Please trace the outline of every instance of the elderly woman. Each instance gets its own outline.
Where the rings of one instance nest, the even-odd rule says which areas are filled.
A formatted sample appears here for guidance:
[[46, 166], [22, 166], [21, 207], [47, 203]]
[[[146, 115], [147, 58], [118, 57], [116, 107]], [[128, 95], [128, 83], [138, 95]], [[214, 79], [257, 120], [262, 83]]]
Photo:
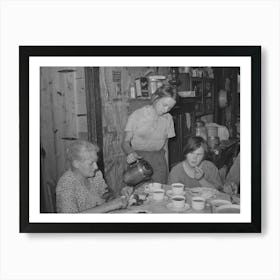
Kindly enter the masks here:
[[219, 188], [223, 185], [216, 166], [211, 162], [203, 159], [207, 150], [207, 144], [202, 137], [189, 137], [183, 151], [185, 158], [185, 160], [173, 167], [169, 175], [168, 183], [170, 184], [179, 182], [184, 184], [187, 187], [193, 188], [194, 187], [204, 187]]
[[167, 162], [165, 158], [165, 149], [167, 145], [168, 139], [175, 136], [174, 125], [172, 117], [168, 112], [173, 108], [176, 102], [176, 98], [174, 90], [169, 86], [163, 86], [154, 93], [152, 97], [152, 104], [143, 107], [135, 111], [129, 116], [125, 129], [125, 135], [123, 140], [122, 147], [127, 156], [127, 161], [129, 164], [140, 158], [147, 160], [151, 165], [154, 171], [152, 179], [154, 182], [166, 183], [168, 174]]
[[108, 212], [120, 208], [125, 207], [127, 202], [121, 198], [114, 199], [109, 202], [105, 202], [104, 195], [108, 192], [108, 187], [103, 178], [101, 171], [99, 171], [96, 163], [98, 159], [97, 153], [99, 150], [98, 146], [83, 140], [77, 140], [71, 144], [68, 150], [68, 156], [71, 166], [69, 170], [65, 172], [59, 180], [56, 189], [56, 195], [57, 213], [99, 213]]

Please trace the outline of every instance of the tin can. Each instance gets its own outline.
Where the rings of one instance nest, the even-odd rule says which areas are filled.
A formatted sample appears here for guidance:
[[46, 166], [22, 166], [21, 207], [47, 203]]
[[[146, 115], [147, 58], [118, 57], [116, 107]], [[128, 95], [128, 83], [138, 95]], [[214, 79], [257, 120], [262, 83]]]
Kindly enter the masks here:
[[207, 127], [207, 132], [209, 137], [218, 137], [218, 127], [216, 126], [210, 125], [208, 126]]
[[210, 149], [214, 149], [218, 146], [220, 142], [219, 137], [208, 137], [208, 141], [207, 142]]

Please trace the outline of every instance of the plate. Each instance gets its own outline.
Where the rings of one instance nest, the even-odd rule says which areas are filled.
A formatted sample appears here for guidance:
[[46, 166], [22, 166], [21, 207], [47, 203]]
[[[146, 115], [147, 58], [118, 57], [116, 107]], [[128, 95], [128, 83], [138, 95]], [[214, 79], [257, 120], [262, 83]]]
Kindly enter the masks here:
[[206, 199], [209, 199], [216, 196], [218, 193], [218, 191], [217, 190], [213, 188], [203, 187], [195, 187], [197, 188], [193, 188], [189, 191], [194, 195], [200, 196]]
[[230, 201], [221, 199], [214, 199], [210, 201], [210, 204], [215, 207], [218, 207], [222, 205], [227, 205], [232, 204]]
[[146, 210], [135, 210], [130, 213], [141, 214], [147, 214], [152, 213], [150, 211]]
[[186, 193], [186, 191], [184, 191], [180, 194], [174, 194], [172, 190], [167, 190], [166, 192], [167, 196], [171, 197], [176, 195], [180, 195], [184, 196]]
[[163, 196], [165, 197], [161, 200], [155, 200], [152, 195], [151, 193], [150, 195], [149, 195], [147, 200], [151, 202], [160, 202], [168, 200], [168, 197], [167, 196]]
[[175, 208], [173, 207], [173, 203], [171, 203], [173, 202], [169, 203], [166, 205], [169, 210], [176, 212], [182, 212], [187, 210], [190, 209], [190, 205], [187, 203], [186, 202], [184, 208], [179, 208], [181, 209]]
[[218, 207], [215, 208], [215, 213], [220, 213], [233, 214], [240, 213], [240, 205], [232, 204], [228, 204], [226, 205], [222, 205]]

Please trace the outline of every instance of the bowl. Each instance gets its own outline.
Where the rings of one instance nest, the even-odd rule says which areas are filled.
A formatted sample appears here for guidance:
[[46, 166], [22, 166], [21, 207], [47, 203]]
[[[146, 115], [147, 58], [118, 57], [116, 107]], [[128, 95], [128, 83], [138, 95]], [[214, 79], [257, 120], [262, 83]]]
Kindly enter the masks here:
[[215, 199], [211, 201], [210, 200], [210, 204], [215, 207], [220, 207], [218, 206], [232, 204], [230, 201], [221, 199]]
[[230, 201], [221, 199], [214, 199], [210, 201], [210, 204], [212, 208], [212, 212], [215, 213], [216, 213], [216, 208], [221, 206], [224, 205], [228, 205], [233, 204]]

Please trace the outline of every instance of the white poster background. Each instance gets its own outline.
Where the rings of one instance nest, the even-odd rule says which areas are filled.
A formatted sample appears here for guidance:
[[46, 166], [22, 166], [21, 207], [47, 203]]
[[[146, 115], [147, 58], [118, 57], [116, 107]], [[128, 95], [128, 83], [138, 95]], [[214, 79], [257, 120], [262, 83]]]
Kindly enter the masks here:
[[[196, 223], [203, 222], [251, 222], [251, 188], [246, 186], [251, 186], [251, 57], [36, 57], [29, 58], [30, 63], [29, 84], [30, 88], [29, 101], [30, 114], [29, 115], [29, 135], [30, 168], [29, 172], [30, 184], [30, 222], [97, 222], [101, 223], [108, 222], [169, 222], [173, 223], [178, 222], [192, 222]], [[240, 67], [240, 120], [241, 126], [240, 130], [241, 140], [240, 151], [241, 206], [241, 214], [217, 214], [213, 215], [205, 214], [156, 214], [145, 215], [129, 214], [79, 214], [50, 214], [40, 213], [40, 207], [39, 200], [40, 194], [38, 186], [40, 183], [39, 156], [40, 146], [39, 140], [40, 116], [40, 106], [38, 109], [40, 95], [38, 91], [40, 88], [40, 67], [95, 66], [101, 67], [118, 66], [189, 66], [236, 67]]]
[[[280, 179], [279, 164], [279, 103], [279, 51], [280, 47], [279, 0], [210, 1], [116, 1], [9, 1], [1, 0], [0, 5], [1, 78], [0, 87], [1, 144], [0, 205], [0, 279], [159, 279], [267, 279], [280, 280], [279, 262], [280, 232], [279, 183]], [[262, 45], [262, 234], [57, 234], [19, 234], [19, 168], [18, 61], [18, 45], [109, 45]]]

